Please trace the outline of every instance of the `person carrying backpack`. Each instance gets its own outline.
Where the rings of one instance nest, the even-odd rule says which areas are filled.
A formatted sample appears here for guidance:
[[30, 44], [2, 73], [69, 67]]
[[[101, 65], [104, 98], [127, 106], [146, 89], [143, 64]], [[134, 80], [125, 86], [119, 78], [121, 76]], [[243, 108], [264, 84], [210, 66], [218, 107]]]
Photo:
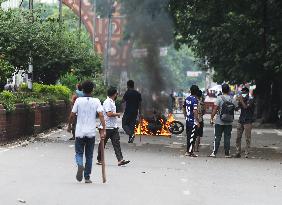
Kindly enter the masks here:
[[[217, 97], [213, 111], [211, 115], [211, 119], [210, 123], [215, 125], [215, 135], [213, 147], [213, 151], [210, 156], [211, 157], [216, 157], [219, 147], [223, 132], [224, 134], [224, 143], [225, 157], [228, 158], [230, 157], [230, 141], [231, 137], [232, 125], [234, 118], [234, 114], [236, 106], [236, 101], [234, 100], [229, 96], [230, 88], [228, 84], [223, 84], [222, 87], [222, 91], [223, 95]], [[216, 119], [214, 122], [214, 118], [217, 113], [217, 115]]]

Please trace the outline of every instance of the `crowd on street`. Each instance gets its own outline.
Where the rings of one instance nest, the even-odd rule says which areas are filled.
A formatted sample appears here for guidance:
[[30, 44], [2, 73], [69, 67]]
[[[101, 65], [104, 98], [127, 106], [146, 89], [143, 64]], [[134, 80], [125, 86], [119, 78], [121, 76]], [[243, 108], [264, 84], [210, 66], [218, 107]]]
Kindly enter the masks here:
[[[84, 177], [86, 183], [92, 183], [90, 177], [91, 173], [96, 132], [96, 127], [98, 127], [100, 136], [100, 143], [98, 147], [98, 154], [96, 164], [104, 166], [104, 161], [103, 156], [104, 148], [110, 138], [111, 140], [117, 160], [117, 165], [122, 166], [131, 162], [123, 158], [118, 128], [117, 118], [122, 117], [122, 128], [128, 136], [128, 143], [133, 143], [135, 138], [135, 128], [137, 121], [136, 119], [141, 115], [141, 107], [142, 99], [141, 95], [134, 87], [134, 81], [130, 80], [127, 83], [127, 90], [123, 96], [122, 101], [125, 105], [125, 111], [123, 115], [117, 111], [115, 102], [118, 96], [117, 88], [111, 86], [107, 91], [107, 98], [102, 104], [98, 98], [92, 97], [95, 87], [94, 83], [90, 81], [86, 81], [81, 84], [77, 84], [77, 89], [72, 98], [73, 107], [69, 118], [68, 129], [73, 135], [72, 140], [75, 140], [75, 157], [77, 165], [77, 171], [76, 178], [80, 183]], [[244, 131], [245, 133], [246, 142], [245, 153], [245, 157], [248, 158], [250, 153], [252, 124], [254, 121], [254, 114], [255, 102], [254, 98], [250, 96], [248, 87], [243, 87], [239, 95], [233, 97], [230, 91], [230, 86], [227, 84], [222, 84], [222, 94], [217, 97], [211, 115], [210, 125], [214, 125], [214, 137], [213, 150], [209, 157], [215, 157], [219, 151], [220, 144], [223, 134], [224, 138], [224, 152], [226, 158], [234, 157], [240, 158], [242, 153], [241, 146], [241, 142]], [[182, 107], [186, 122], [187, 147], [185, 155], [191, 157], [198, 157], [195, 153], [200, 151], [200, 142], [203, 135], [204, 121], [203, 117], [206, 113], [206, 107], [204, 101], [204, 95], [197, 85], [190, 86], [190, 94], [182, 101]], [[230, 144], [234, 112], [240, 109], [240, 115], [237, 127], [236, 148], [236, 152], [231, 156], [230, 149]], [[169, 113], [173, 113], [173, 105], [176, 101], [172, 93], [169, 97], [169, 104], [168, 109]], [[100, 120], [100, 124], [96, 126], [96, 115]], [[85, 154], [85, 164], [83, 160]]]

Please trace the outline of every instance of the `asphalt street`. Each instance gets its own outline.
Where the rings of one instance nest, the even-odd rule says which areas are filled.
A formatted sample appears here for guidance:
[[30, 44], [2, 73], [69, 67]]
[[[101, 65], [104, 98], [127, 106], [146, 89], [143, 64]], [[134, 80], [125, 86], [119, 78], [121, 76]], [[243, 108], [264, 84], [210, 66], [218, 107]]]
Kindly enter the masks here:
[[[222, 147], [217, 158], [206, 157], [210, 154], [213, 140], [213, 128], [208, 126], [205, 131], [198, 159], [184, 156], [185, 150], [186, 138], [184, 134], [170, 138], [146, 136], [137, 137], [132, 145], [127, 143], [128, 138], [121, 132], [121, 144], [124, 158], [132, 161], [125, 167], [118, 167], [111, 143], [109, 142], [106, 148], [106, 164], [107, 184], [102, 184], [101, 167], [94, 163], [92, 176], [93, 184], [78, 183], [75, 179], [76, 169], [74, 158], [74, 142], [68, 140], [71, 135], [62, 129], [53, 130], [31, 139], [7, 145], [0, 146], [0, 205], [26, 204], [31, 205], [75, 205], [82, 204], [91, 205], [95, 204], [106, 205], [137, 205], [141, 204], [152, 205], [188, 205], [192, 204], [207, 205], [253, 205], [273, 205], [282, 204], [282, 131], [273, 129], [253, 129], [252, 151], [249, 159], [227, 159], [223, 157]], [[232, 151], [234, 151], [234, 143], [236, 132], [235, 128], [232, 137]], [[97, 146], [95, 146], [94, 162], [97, 155]], [[97, 144], [100, 139], [96, 138]]]

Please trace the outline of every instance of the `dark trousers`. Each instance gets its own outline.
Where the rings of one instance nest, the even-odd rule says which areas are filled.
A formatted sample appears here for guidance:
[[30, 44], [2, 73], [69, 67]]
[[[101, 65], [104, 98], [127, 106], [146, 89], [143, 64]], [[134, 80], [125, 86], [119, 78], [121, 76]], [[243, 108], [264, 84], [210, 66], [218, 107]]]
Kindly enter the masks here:
[[86, 160], [84, 173], [84, 177], [85, 179], [89, 179], [91, 174], [92, 166], [93, 152], [95, 144], [95, 137], [91, 138], [86, 137], [82, 138], [78, 138], [78, 136], [75, 140], [75, 150], [76, 154], [75, 156], [77, 164], [78, 165], [83, 166], [83, 160], [84, 150], [85, 152], [85, 156]]
[[124, 129], [125, 133], [131, 137], [133, 134], [134, 136], [134, 131], [136, 123], [136, 120], [137, 116], [132, 116], [124, 115], [122, 119], [122, 128]]
[[186, 124], [186, 128], [187, 140], [187, 152], [189, 153], [193, 153], [194, 148], [196, 139], [196, 125], [192, 125]]
[[225, 154], [228, 155], [229, 155], [230, 147], [230, 142], [232, 129], [232, 125], [223, 125], [215, 124], [215, 135], [214, 144], [214, 148], [213, 150], [214, 154], [217, 154], [220, 144], [221, 139], [222, 137], [223, 132], [224, 134], [224, 146]]
[[[119, 161], [123, 160], [123, 157], [120, 145], [120, 138], [118, 130], [118, 128], [114, 128], [116, 129], [106, 129], [106, 136], [104, 142], [104, 146], [106, 146], [108, 140], [111, 139], [112, 144], [114, 149], [117, 160]], [[98, 149], [98, 153], [97, 160], [100, 161], [101, 161], [101, 144], [100, 142]]]

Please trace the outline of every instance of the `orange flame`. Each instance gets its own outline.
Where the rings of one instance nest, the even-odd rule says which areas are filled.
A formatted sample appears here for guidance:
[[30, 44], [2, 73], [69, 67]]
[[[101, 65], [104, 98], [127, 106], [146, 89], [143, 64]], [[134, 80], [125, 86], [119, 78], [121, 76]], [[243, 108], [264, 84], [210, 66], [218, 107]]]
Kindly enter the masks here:
[[168, 117], [165, 123], [164, 119], [160, 119], [160, 123], [161, 123], [162, 127], [161, 129], [156, 132], [158, 133], [154, 133], [148, 129], [149, 122], [145, 119], [141, 119], [139, 123], [139, 124], [136, 125], [135, 130], [135, 135], [151, 135], [171, 137], [171, 132], [169, 130], [170, 124], [175, 120], [171, 113], [170, 115], [169, 113]]

